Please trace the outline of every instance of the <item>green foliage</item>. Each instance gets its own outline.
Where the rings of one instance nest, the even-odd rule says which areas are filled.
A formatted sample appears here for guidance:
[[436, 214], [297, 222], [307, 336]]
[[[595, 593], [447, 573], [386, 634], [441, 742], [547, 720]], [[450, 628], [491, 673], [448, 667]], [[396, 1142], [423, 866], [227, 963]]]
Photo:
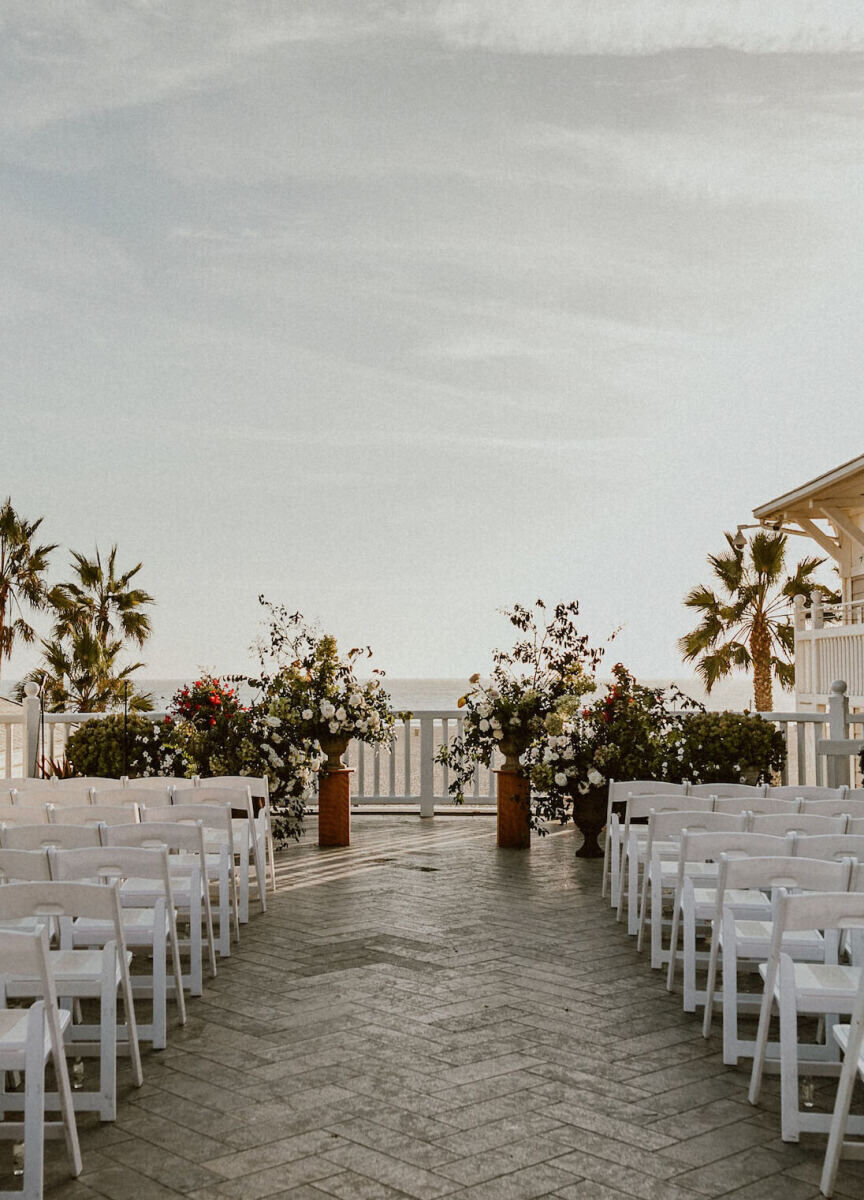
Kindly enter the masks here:
[[74, 774], [118, 777], [122, 775], [141, 776], [182, 773], [182, 767], [170, 744], [170, 728], [166, 725], [131, 713], [124, 724], [123, 715], [111, 715], [101, 719], [88, 721], [79, 726], [66, 743], [66, 756]]
[[234, 689], [223, 684], [218, 678], [205, 674], [191, 685], [179, 689], [172, 698], [168, 723], [170, 743], [182, 758], [188, 775], [244, 774], [243, 768], [249, 764], [251, 748], [246, 745], [251, 733], [251, 720], [248, 709], [241, 705]]
[[785, 737], [776, 727], [755, 714], [727, 712], [702, 712], [689, 715], [677, 730], [667, 738], [663, 777], [675, 782], [687, 779], [695, 783], [770, 781], [772, 774], [781, 770], [786, 760]]

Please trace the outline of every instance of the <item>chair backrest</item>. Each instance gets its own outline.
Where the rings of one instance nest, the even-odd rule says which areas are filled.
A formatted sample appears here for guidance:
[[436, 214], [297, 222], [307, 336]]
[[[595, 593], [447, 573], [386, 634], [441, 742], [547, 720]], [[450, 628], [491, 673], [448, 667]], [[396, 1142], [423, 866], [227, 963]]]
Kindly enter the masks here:
[[168, 865], [168, 852], [166, 847], [101, 846], [97, 848], [59, 850], [49, 852], [49, 861], [52, 878], [58, 881], [65, 881], [97, 878], [106, 881], [134, 879], [143, 879], [159, 881], [166, 897], [170, 897], [170, 879]]
[[651, 847], [655, 841], [686, 832], [690, 834], [710, 832], [730, 832], [743, 833], [747, 827], [748, 817], [746, 813], [736, 814], [716, 813], [710, 810], [705, 811], [692, 810], [688, 811], [676, 811], [652, 812], [649, 819], [648, 834], [648, 846]]
[[99, 883], [42, 881], [36, 882], [21, 882], [0, 888], [0, 921], [33, 916], [60, 917], [82, 917], [113, 922], [118, 952], [125, 952], [118, 886]]
[[71, 777], [59, 780], [57, 786], [63, 791], [101, 788], [120, 787], [119, 778], [96, 776]]
[[864, 817], [859, 817], [851, 816], [847, 824], [846, 833], [849, 834], [860, 834], [864, 833]]
[[864, 802], [864, 787], [856, 788], [847, 788], [845, 790], [845, 797], [851, 800]]
[[845, 786], [837, 788], [813, 785], [794, 785], [769, 786], [767, 793], [769, 797], [790, 798], [803, 800], [812, 799], [837, 799], [842, 798], [846, 791]]
[[154, 823], [169, 822], [187, 823], [193, 825], [200, 822], [204, 830], [214, 830], [224, 835], [233, 852], [233, 834], [230, 804], [202, 803], [197, 804], [175, 805], [168, 808], [144, 809], [141, 814], [142, 824], [146, 825]]
[[740, 811], [742, 807], [754, 814], [781, 813], [796, 813], [799, 809], [800, 802], [796, 799], [787, 799], [772, 797], [751, 796], [753, 797], [730, 797], [718, 798], [715, 804], [715, 811]]
[[172, 821], [158, 821], [158, 809], [157, 815], [154, 820], [144, 823], [110, 826], [105, 831], [105, 841], [108, 846], [136, 846], [151, 847], [164, 845], [170, 851], [204, 855], [203, 826], [200, 820], [192, 822]]
[[628, 799], [625, 812], [625, 823], [643, 818], [648, 819], [652, 812], [687, 812], [692, 813], [713, 811], [713, 802], [711, 797], [694, 797], [681, 793], [677, 794], [662, 794], [639, 796], [632, 796]]
[[831, 891], [824, 889], [814, 889], [813, 893], [795, 894], [781, 893], [776, 907], [770, 957], [775, 958], [781, 953], [783, 933], [789, 931], [795, 932], [808, 929], [851, 931], [864, 929], [864, 892], [851, 892], [839, 889]]
[[109, 805], [114, 807], [125, 804], [143, 806], [167, 806], [171, 804], [173, 795], [171, 787], [159, 788], [142, 788], [130, 786], [116, 789], [94, 791], [93, 798], [94, 805]]
[[64, 788], [56, 787], [47, 795], [45, 791], [29, 792], [23, 792], [13, 791], [12, 796], [13, 803], [24, 806], [33, 807], [49, 802], [57, 806], [80, 806], [91, 803], [91, 793], [89, 788]]
[[795, 842], [795, 854], [802, 857], [834, 859], [838, 861], [844, 858], [852, 858], [864, 862], [864, 832], [852, 835], [847, 832], [842, 834], [796, 835]]
[[250, 817], [254, 816], [255, 809], [252, 803], [251, 790], [247, 785], [236, 786], [206, 786], [202, 784], [194, 788], [191, 792], [175, 793], [175, 804], [190, 805], [200, 803], [223, 805], [230, 804], [233, 815]]
[[852, 867], [851, 860], [837, 861], [830, 859], [812, 859], [789, 855], [764, 857], [751, 856], [746, 858], [721, 856], [718, 880], [718, 893], [721, 888], [751, 889], [770, 888], [800, 889], [807, 892], [825, 892], [846, 891], [850, 883]]
[[27, 881], [45, 881], [50, 879], [50, 873], [47, 850], [1, 849], [0, 854], [0, 884]]
[[37, 806], [14, 804], [9, 801], [4, 802], [0, 801], [0, 824], [15, 825], [47, 824], [48, 818], [47, 803], [42, 803]]
[[[252, 776], [217, 776], [213, 777], [194, 777], [197, 788], [249, 788], [253, 799], [269, 799], [269, 779], [265, 776], [258, 777]], [[662, 785], [665, 790], [675, 790], [675, 788], [668, 785]]]
[[93, 847], [101, 844], [99, 827], [81, 825], [46, 824], [44, 825], [18, 826], [7, 827], [4, 834], [5, 847], [9, 849], [38, 850], [50, 848], [70, 848]]
[[846, 827], [847, 819], [846, 815], [834, 816], [795, 813], [771, 813], [767, 814], [753, 814], [751, 821], [752, 832], [763, 832], [783, 835], [790, 832], [803, 835], [834, 834], [844, 834]]
[[156, 776], [134, 777], [123, 776], [121, 780], [122, 786], [136, 789], [141, 788], [160, 791], [170, 788], [189, 788], [194, 787], [194, 778], [190, 778], [175, 776]]
[[27, 791], [36, 791], [54, 789], [57, 785], [57, 780], [52, 778], [9, 777], [2, 780], [2, 788], [22, 792]]
[[847, 797], [828, 799], [804, 799], [801, 805], [800, 811], [805, 814], [812, 814], [832, 816], [846, 814], [851, 817], [864, 817], [864, 800]]
[[707, 796], [712, 796], [716, 798], [749, 797], [764, 796], [766, 792], [766, 785], [762, 784], [756, 785], [716, 782], [717, 783], [690, 784], [690, 795]]
[[682, 836], [679, 849], [679, 877], [683, 877], [687, 863], [700, 862], [719, 862], [723, 855], [748, 857], [791, 856], [793, 852], [794, 837], [752, 833], [745, 830], [705, 831], [686, 831]]
[[47, 806], [49, 823], [56, 823], [95, 826], [106, 824], [128, 823], [139, 819], [139, 812], [137, 804], [126, 805], [113, 807], [104, 805], [71, 806], [58, 808], [50, 804]]

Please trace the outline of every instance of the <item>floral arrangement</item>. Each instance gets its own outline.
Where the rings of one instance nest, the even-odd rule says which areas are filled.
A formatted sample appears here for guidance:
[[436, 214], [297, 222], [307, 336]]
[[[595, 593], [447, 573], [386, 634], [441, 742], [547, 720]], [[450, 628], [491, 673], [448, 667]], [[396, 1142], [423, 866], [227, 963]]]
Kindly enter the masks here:
[[770, 782], [773, 775], [782, 769], [786, 758], [785, 736], [773, 725], [754, 713], [718, 712], [703, 712], [688, 715], [679, 730], [667, 739], [667, 778], [674, 780], [688, 779], [695, 783], [730, 782], [738, 781], [747, 783]]
[[170, 741], [182, 759], [186, 774], [239, 774], [250, 753], [249, 741], [253, 723], [248, 707], [242, 706], [235, 690], [209, 674], [204, 674], [192, 684], [181, 688], [173, 696], [165, 723], [169, 728]]
[[335, 638], [308, 625], [300, 613], [289, 614], [283, 606], [273, 605], [260, 596], [259, 601], [269, 612], [269, 644], [261, 649], [262, 668], [271, 662], [276, 666], [273, 674], [264, 672], [259, 680], [249, 682], [261, 688], [267, 713], [264, 721], [268, 727], [295, 742], [323, 749], [330, 739], [355, 739], [374, 744], [391, 742], [397, 716], [382, 685], [383, 672], [373, 669], [371, 680], [361, 681], [354, 672], [358, 658], [372, 658], [370, 648], [352, 648], [344, 657], [340, 656]]
[[586, 796], [592, 788], [605, 787], [610, 779], [666, 779], [672, 782], [678, 773], [678, 761], [670, 752], [694, 712], [703, 712], [702, 706], [673, 687], [664, 689], [641, 686], [620, 662], [612, 668], [612, 683], [606, 693], [578, 712], [567, 715], [552, 714], [546, 721], [547, 740], [535, 743], [528, 758], [533, 786], [540, 796], [540, 807], [545, 818], [566, 819], [568, 802], [578, 805], [578, 796]]
[[[493, 670], [488, 683], [482, 683], [478, 674], [471, 677], [472, 689], [457, 702], [466, 710], [462, 735], [440, 749], [436, 757], [454, 771], [449, 790], [460, 803], [479, 763], [490, 767], [497, 750], [531, 777], [532, 766], [550, 743], [550, 737], [563, 734], [565, 722], [573, 721], [582, 708], [583, 697], [595, 690], [594, 675], [603, 653], [578, 631], [576, 620], [579, 611], [577, 602], [557, 604], [549, 618], [542, 599], [531, 608], [519, 604], [504, 613], [519, 635], [511, 651], [493, 651]], [[531, 824], [540, 831], [548, 813], [544, 796], [534, 792]]]

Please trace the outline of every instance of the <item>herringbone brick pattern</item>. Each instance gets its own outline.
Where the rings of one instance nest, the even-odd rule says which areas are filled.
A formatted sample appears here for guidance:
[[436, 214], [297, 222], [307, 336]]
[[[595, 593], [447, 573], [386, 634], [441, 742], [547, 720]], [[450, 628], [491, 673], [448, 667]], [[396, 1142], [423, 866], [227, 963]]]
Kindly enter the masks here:
[[[705, 1043], [695, 1018], [684, 1014], [599, 897], [599, 864], [574, 858], [578, 835], [569, 830], [535, 842], [530, 852], [497, 851], [490, 818], [356, 817], [351, 850], [318, 851], [313, 823], [305, 843], [282, 854], [277, 893], [266, 916], [254, 916], [202, 1000], [191, 1001], [188, 1027], [172, 1031], [167, 1051], [145, 1055], [145, 1086], [135, 1091], [123, 1072], [122, 1104], [115, 1125], [82, 1118], [85, 1172], [79, 1181], [69, 1181], [59, 1144], [49, 1146], [50, 1200], [155, 1200], [184, 1194], [194, 1200], [386, 1200], [397, 1197], [520, 1200], [549, 1196], [565, 1200], [698, 1200], [721, 1196], [744, 1200], [805, 1200], [817, 1196], [823, 1144], [784, 1145], [779, 1139], [776, 1081], [770, 1081], [758, 1110], [746, 1103], [747, 1072], [723, 1067], [717, 1039]], [[837, 1196], [864, 1197], [864, 1167], [851, 1162], [841, 1170]]]

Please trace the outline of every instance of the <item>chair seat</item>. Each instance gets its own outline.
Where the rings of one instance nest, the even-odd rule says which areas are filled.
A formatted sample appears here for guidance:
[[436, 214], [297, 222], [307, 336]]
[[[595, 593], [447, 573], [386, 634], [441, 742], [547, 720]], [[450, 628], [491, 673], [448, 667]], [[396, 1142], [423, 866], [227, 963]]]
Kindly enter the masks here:
[[[146, 931], [152, 932], [154, 923], [153, 909], [143, 909], [123, 908], [122, 913], [123, 929], [128, 939]], [[112, 922], [87, 919], [76, 919], [73, 924], [75, 937], [83, 940], [92, 936], [93, 940], [103, 943], [113, 937], [114, 929]], [[166, 930], [168, 925], [166, 914]]]
[[[759, 890], [726, 888], [723, 895], [724, 903], [745, 915], [753, 914], [755, 918], [771, 913], [771, 899]], [[717, 898], [716, 889], [702, 888], [694, 888], [693, 893], [697, 914], [701, 916], [713, 916], [716, 910]]]
[[[861, 975], [861, 968], [828, 964], [795, 962], [793, 966], [796, 998], [799, 1011], [834, 1012], [838, 1006], [849, 1012], [856, 997]], [[775, 997], [779, 999], [780, 985], [779, 976], [774, 991]], [[766, 964], [760, 964], [760, 972], [764, 980], [766, 970]]]
[[[3, 1070], [23, 1070], [25, 1066], [29, 1017], [29, 1008], [13, 1008], [0, 1010], [0, 1061]], [[59, 1009], [61, 1031], [65, 1031], [71, 1020], [71, 1014], [66, 1009]], [[47, 1059], [51, 1052], [50, 1031], [46, 1025], [44, 1029], [44, 1057]]]
[[[767, 958], [770, 950], [773, 925], [771, 921], [757, 920], [735, 921], [735, 930], [736, 952], [740, 958]], [[793, 957], [814, 958], [818, 961], [824, 957], [824, 938], [818, 930], [786, 932], [782, 940], [782, 950]], [[721, 929], [720, 939], [721, 945], [723, 941]]]
[[[49, 950], [48, 963], [59, 995], [77, 995], [83, 997], [99, 995], [102, 966], [102, 952], [98, 950]], [[32, 996], [41, 993], [41, 983], [37, 976], [29, 977], [21, 976], [7, 982], [7, 994], [16, 998]], [[115, 965], [116, 982], [118, 986], [121, 980], [120, 962]], [[126, 951], [127, 963], [131, 963], [132, 955]]]

